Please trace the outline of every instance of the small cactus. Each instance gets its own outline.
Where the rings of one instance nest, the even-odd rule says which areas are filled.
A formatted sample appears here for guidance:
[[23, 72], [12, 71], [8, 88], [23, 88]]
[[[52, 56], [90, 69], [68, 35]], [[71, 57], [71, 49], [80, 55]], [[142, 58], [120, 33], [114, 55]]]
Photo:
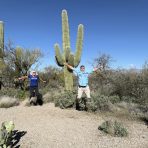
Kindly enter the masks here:
[[2, 146], [4, 148], [6, 147], [7, 148], [10, 146], [10, 140], [12, 135], [13, 129], [14, 131], [15, 126], [13, 122], [14, 121], [8, 121], [10, 122], [6, 121], [4, 123], [3, 121], [0, 131], [0, 148]]
[[68, 90], [72, 90], [73, 88], [73, 74], [72, 76], [73, 71], [67, 68], [68, 67], [64, 65], [64, 62], [66, 62], [71, 65], [71, 66], [76, 67], [79, 65], [81, 57], [82, 52], [83, 36], [83, 26], [81, 23], [78, 27], [77, 39], [76, 48], [76, 52], [74, 55], [71, 51], [70, 40], [69, 26], [68, 21], [68, 17], [67, 12], [68, 11], [64, 10], [62, 12], [62, 33], [63, 49], [63, 53], [61, 53], [60, 47], [57, 43], [54, 45], [55, 51], [56, 56], [55, 54], [56, 61], [59, 66], [64, 67], [64, 71], [65, 89]]

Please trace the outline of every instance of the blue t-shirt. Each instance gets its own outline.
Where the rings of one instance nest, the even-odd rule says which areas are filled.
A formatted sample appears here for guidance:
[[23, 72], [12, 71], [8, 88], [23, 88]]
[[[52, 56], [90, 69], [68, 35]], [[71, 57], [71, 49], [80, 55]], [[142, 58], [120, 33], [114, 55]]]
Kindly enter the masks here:
[[76, 69], [72, 69], [74, 70], [74, 73], [75, 71], [78, 77], [78, 82], [80, 86], [87, 86], [88, 84], [88, 79], [89, 75], [94, 71], [89, 72], [85, 72], [84, 70], [84, 72], [75, 70]]
[[28, 77], [30, 81], [30, 87], [38, 87], [38, 83], [39, 79], [38, 75], [36, 75], [33, 77], [32, 75], [28, 75]]

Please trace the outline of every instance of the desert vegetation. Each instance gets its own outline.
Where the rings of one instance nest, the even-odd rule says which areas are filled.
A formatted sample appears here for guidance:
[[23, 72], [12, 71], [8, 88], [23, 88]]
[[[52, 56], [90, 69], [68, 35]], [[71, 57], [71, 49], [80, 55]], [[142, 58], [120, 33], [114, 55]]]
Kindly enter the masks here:
[[[89, 85], [91, 89], [91, 99], [88, 103], [85, 94], [83, 96], [79, 103], [79, 111], [86, 111], [93, 114], [101, 113], [105, 113], [109, 112], [112, 116], [120, 118], [128, 118], [131, 120], [139, 120], [148, 125], [148, 64], [146, 61], [143, 65], [142, 69], [115, 69], [111, 67], [112, 60], [110, 55], [105, 54], [101, 54], [92, 62], [99, 70], [90, 75]], [[39, 91], [42, 96], [43, 104], [51, 102], [55, 104], [55, 107], [59, 107], [62, 109], [73, 108], [74, 110], [77, 106], [76, 100], [78, 83], [77, 78], [73, 71], [67, 68], [64, 64], [65, 61], [75, 67], [79, 66], [82, 49], [83, 33], [83, 25], [79, 25], [78, 30], [78, 35], [77, 42], [76, 51], [75, 55], [71, 53], [70, 48], [69, 29], [68, 22], [68, 18], [66, 10], [62, 10], [63, 38], [63, 54], [60, 53], [60, 49], [58, 44], [55, 44], [55, 48], [56, 60], [57, 64], [63, 68], [59, 68], [51, 66], [45, 67], [42, 71], [38, 71], [38, 74], [47, 81], [45, 84], [41, 83], [39, 85]], [[23, 101], [29, 99], [28, 80], [19, 80], [18, 77], [25, 75], [27, 75], [30, 69], [33, 65], [38, 63], [39, 59], [42, 55], [41, 50], [39, 49], [34, 49], [32, 50], [19, 47], [13, 47], [10, 41], [4, 48], [4, 33], [3, 23], [0, 23], [0, 80], [1, 84], [0, 95], [0, 108], [7, 108], [20, 105]], [[130, 134], [126, 128], [123, 124], [117, 121], [112, 121], [108, 120], [99, 125], [98, 129], [113, 136], [125, 137]], [[7, 138], [4, 137], [5, 141], [1, 144], [7, 143]]]

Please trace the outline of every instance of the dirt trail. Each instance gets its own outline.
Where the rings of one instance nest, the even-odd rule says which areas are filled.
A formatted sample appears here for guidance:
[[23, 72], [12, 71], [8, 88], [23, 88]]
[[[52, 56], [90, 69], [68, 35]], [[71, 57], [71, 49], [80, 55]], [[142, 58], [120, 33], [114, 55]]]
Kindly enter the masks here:
[[107, 136], [97, 129], [100, 124], [107, 118], [105, 116], [97, 114], [97, 115], [72, 109], [67, 110], [63, 110], [59, 108], [54, 107], [54, 104], [50, 103], [51, 104], [46, 104], [42, 106], [38, 106], [26, 107], [22, 105], [14, 107], [7, 109], [0, 109], [0, 123], [7, 120], [13, 120], [15, 124], [15, 129], [19, 131], [18, 136], [16, 143], [14, 147], [20, 146], [20, 148], [148, 148], [148, 130], [147, 126], [142, 123], [138, 122], [126, 121], [125, 123], [130, 133], [127, 138], [122, 138]]

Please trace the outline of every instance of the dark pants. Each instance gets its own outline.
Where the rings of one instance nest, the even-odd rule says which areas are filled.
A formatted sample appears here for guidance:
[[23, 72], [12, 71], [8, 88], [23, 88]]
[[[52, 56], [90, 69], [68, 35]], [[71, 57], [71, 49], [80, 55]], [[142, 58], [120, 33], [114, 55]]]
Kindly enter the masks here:
[[4, 86], [4, 85], [1, 80], [0, 82], [0, 91], [3, 85], [3, 88]]
[[38, 87], [30, 87], [30, 98], [36, 96], [40, 95], [39, 94]]

